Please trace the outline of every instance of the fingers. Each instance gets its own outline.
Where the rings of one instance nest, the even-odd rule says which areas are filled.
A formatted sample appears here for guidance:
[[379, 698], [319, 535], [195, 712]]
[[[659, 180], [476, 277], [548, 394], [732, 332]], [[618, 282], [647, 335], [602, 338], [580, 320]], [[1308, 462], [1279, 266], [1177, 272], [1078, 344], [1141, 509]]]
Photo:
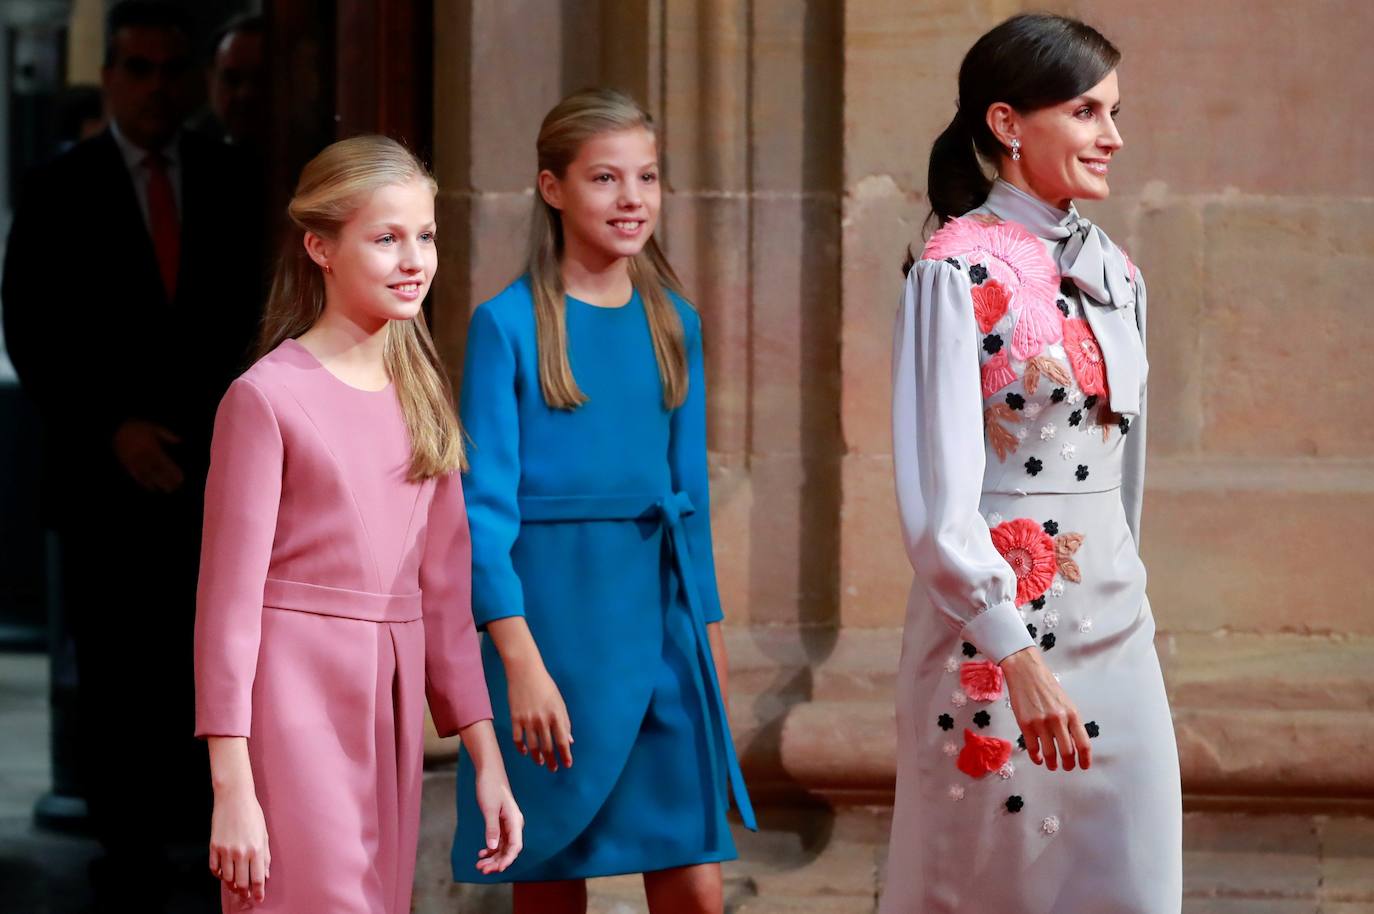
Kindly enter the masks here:
[[234, 878], [232, 884], [233, 888], [239, 895], [247, 898], [250, 890], [251, 868], [251, 852], [235, 850], [233, 854], [234, 866]]
[[485, 843], [487, 851], [496, 851], [501, 841], [502, 833], [499, 808], [483, 810], [485, 822]]
[[1060, 760], [1065, 771], [1072, 771], [1075, 766], [1075, 751], [1074, 744], [1069, 735], [1069, 715], [1061, 713], [1052, 719], [1050, 732]]
[[554, 721], [550, 718], [545, 718], [540, 724], [539, 728], [540, 748], [540, 763], [546, 766], [551, 771], [556, 771], [558, 767], [558, 757], [555, 752], [555, 742], [553, 734]]
[[555, 724], [554, 735], [558, 750], [564, 766], [570, 768], [573, 763], [571, 745], [573, 741], [570, 723], [565, 713], [559, 716]]
[[520, 720], [512, 716], [512, 737], [517, 750], [523, 755], [529, 755], [529, 748], [525, 741], [525, 729]]
[[1032, 762], [1036, 765], [1040, 765], [1044, 764], [1043, 756], [1040, 748], [1039, 739], [1037, 728], [1033, 725], [1028, 725], [1023, 728], [1022, 733], [1025, 743], [1027, 753]]
[[1088, 732], [1076, 714], [1071, 731], [1076, 746], [1076, 750], [1079, 766], [1085, 770], [1091, 768], [1092, 751]]
[[212, 845], [209, 849], [208, 862], [208, 866], [211, 873], [217, 878], [219, 878], [220, 872], [220, 856], [218, 850]]
[[254, 854], [250, 862], [249, 875], [249, 883], [252, 900], [258, 903], [264, 902], [265, 896], [266, 862], [261, 854]]
[[523, 816], [515, 806], [513, 799], [508, 796], [499, 813], [500, 826], [499, 831], [500, 839], [494, 848], [479, 850], [479, 859], [475, 867], [481, 872], [488, 875], [501, 872], [508, 868], [523, 849]]

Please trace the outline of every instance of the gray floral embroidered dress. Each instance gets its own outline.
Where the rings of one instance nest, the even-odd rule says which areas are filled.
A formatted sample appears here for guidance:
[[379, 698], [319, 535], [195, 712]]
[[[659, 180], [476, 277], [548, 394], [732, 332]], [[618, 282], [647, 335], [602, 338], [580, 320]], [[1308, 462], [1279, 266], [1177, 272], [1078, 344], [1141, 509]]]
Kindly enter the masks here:
[[[1181, 800], [1175, 739], [1153, 639], [1155, 629], [1137, 549], [1145, 446], [1145, 287], [1133, 265], [1100, 229], [1070, 210], [1060, 211], [999, 180], [984, 206], [936, 231], [908, 276], [896, 329], [893, 408], [895, 473], [905, 544], [917, 576], [908, 604], [898, 691], [898, 781], [882, 914], [1176, 914], [1181, 908]], [[1027, 758], [998, 663], [1008, 654], [1036, 644], [1082, 716], [1094, 744], [1092, 769], [1050, 772]]]

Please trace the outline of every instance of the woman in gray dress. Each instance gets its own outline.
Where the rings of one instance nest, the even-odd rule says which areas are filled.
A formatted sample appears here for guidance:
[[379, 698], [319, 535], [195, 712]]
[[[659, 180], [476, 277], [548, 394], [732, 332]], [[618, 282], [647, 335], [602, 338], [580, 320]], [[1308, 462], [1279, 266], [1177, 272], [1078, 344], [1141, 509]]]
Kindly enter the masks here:
[[1181, 905], [1181, 802], [1176, 749], [1137, 547], [1145, 449], [1145, 286], [1133, 264], [1102, 230], [1078, 214], [1072, 201], [1107, 197], [1109, 167], [1119, 149], [1117, 49], [1094, 29], [1073, 19], [1021, 14], [988, 31], [969, 51], [959, 73], [959, 112], [931, 149], [928, 195], [940, 226], [909, 270], [896, 328], [893, 409], [895, 472], [905, 547], [918, 576], [908, 604], [898, 699], [899, 765], [884, 913], [957, 912], [964, 914], [1177, 914]]

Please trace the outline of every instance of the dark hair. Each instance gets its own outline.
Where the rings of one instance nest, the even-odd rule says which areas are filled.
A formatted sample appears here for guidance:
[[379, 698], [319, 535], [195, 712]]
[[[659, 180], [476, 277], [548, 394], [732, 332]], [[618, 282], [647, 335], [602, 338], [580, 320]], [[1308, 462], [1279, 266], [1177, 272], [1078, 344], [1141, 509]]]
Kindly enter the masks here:
[[224, 39], [229, 35], [241, 33], [247, 34], [266, 35], [266, 20], [263, 15], [252, 13], [241, 13], [233, 16], [220, 25], [213, 35], [210, 47], [210, 57], [213, 59]]
[[942, 224], [984, 204], [992, 185], [978, 157], [994, 163], [1006, 151], [985, 122], [988, 107], [1001, 101], [1019, 112], [1029, 112], [1065, 102], [1091, 89], [1116, 68], [1121, 56], [1119, 50], [1094, 28], [1076, 19], [1050, 14], [1021, 14], [1008, 19], [981, 36], [966, 54], [959, 70], [957, 114], [931, 147], [927, 184], [932, 213]]
[[116, 58], [115, 38], [119, 30], [127, 28], [150, 28], [177, 31], [189, 41], [191, 33], [190, 19], [181, 8], [161, 0], [124, 0], [111, 9], [107, 21], [104, 65], [108, 67], [114, 65]]

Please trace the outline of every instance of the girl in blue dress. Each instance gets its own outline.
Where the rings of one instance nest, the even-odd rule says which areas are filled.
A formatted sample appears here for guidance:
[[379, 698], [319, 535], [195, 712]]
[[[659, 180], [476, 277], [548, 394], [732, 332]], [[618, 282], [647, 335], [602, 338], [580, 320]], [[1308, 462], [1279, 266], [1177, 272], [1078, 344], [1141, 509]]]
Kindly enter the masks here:
[[469, 860], [485, 840], [481, 813], [472, 805], [474, 769], [466, 755], [459, 759], [458, 822], [453, 853], [456, 880], [514, 882], [515, 914], [585, 912], [587, 877], [643, 872], [649, 908], [656, 913], [722, 911], [720, 862], [737, 856], [725, 817], [732, 796], [746, 826], [755, 827], [725, 714], [725, 658], [710, 529], [701, 322], [653, 236], [661, 203], [656, 131], [648, 114], [621, 93], [593, 89], [568, 96], [545, 117], [537, 142], [539, 168], [527, 273], [474, 311], [468, 333], [460, 412], [472, 442], [465, 488], [473, 546], [473, 614], [487, 635], [482, 648], [496, 726], [514, 736], [503, 748], [515, 795], [529, 813], [522, 856], [503, 874], [474, 875]]

